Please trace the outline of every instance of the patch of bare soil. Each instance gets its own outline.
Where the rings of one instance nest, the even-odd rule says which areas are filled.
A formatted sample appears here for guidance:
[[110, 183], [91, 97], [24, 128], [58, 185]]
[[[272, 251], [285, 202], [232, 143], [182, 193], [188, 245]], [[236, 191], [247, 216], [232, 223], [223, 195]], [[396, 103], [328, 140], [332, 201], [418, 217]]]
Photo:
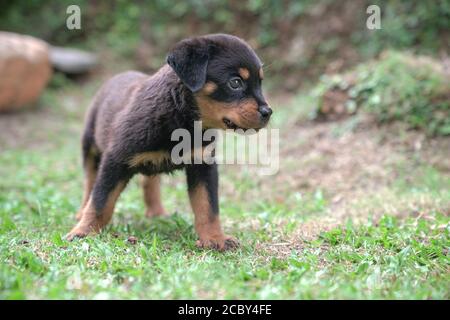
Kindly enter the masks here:
[[47, 108], [40, 108], [38, 107], [14, 113], [4, 113], [0, 115], [0, 151], [12, 149], [24, 149], [31, 150], [37, 148], [47, 148], [45, 147], [51, 144], [48, 138], [49, 132], [48, 128], [52, 128], [62, 121], [61, 119]]
[[322, 232], [343, 224], [350, 218], [355, 223], [366, 221], [370, 217], [376, 219], [384, 214], [392, 214], [398, 216], [421, 216], [433, 210], [438, 210], [450, 215], [450, 199], [444, 199], [426, 194], [418, 194], [417, 197], [405, 196], [394, 191], [397, 181], [414, 186], [424, 167], [431, 166], [443, 177], [450, 179], [450, 138], [446, 137], [431, 138], [418, 131], [409, 131], [399, 123], [379, 126], [372, 119], [359, 117], [335, 122], [312, 123], [307, 121], [282, 132], [280, 146], [280, 170], [277, 175], [261, 177], [259, 194], [268, 194], [272, 200], [284, 201], [290, 194], [310, 192], [320, 189], [329, 201], [326, 213], [315, 216], [300, 225], [289, 240], [284, 240], [285, 245], [267, 244], [266, 249], [280, 253], [300, 245], [303, 240], [313, 239]]

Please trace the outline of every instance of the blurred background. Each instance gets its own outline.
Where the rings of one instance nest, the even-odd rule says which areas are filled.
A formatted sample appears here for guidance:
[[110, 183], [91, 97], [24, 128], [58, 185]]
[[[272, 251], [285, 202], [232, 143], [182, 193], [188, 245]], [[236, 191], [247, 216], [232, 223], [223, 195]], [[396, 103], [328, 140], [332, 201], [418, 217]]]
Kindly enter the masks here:
[[[30, 1], [5, 1], [0, 14], [0, 29], [34, 36], [42, 39], [53, 45], [77, 47], [96, 52], [108, 60], [102, 60], [102, 67], [107, 68], [109, 60], [125, 59], [132, 67], [151, 72], [160, 67], [170, 46], [180, 39], [195, 35], [220, 32], [230, 33], [246, 39], [256, 50], [270, 68], [272, 84], [278, 89], [294, 91], [305, 85], [311, 84], [322, 74], [342, 71], [360, 62], [374, 57], [382, 51], [390, 48], [411, 50], [415, 53], [428, 54], [437, 57], [446, 57], [449, 47], [449, 23], [450, 5], [448, 0], [438, 0], [430, 2], [401, 0], [391, 1], [374, 1], [356, 0], [352, 1], [310, 0], [252, 0], [248, 1], [200, 0], [174, 1], [162, 0], [144, 1], [105, 1], [99, 0], [69, 1], [34, 0]], [[81, 8], [81, 30], [68, 30], [66, 26], [66, 8], [75, 3]], [[373, 3], [381, 8], [382, 26], [381, 30], [369, 30], [366, 26], [367, 15], [366, 8]]]
[[[304, 242], [338, 225], [371, 221], [377, 227], [380, 216], [396, 217], [434, 221], [450, 214], [450, 1], [370, 0], [230, 0], [138, 1], [116, 0], [52, 0], [0, 1], [0, 241], [5, 249], [0, 251], [17, 270], [4, 273], [5, 288], [20, 297], [79, 297], [75, 291], [66, 290], [66, 279], [74, 269], [63, 264], [59, 283], [50, 275], [42, 286], [40, 266], [33, 260], [21, 258], [22, 243], [32, 242], [41, 259], [62, 250], [45, 249], [50, 240], [57, 247], [68, 245], [60, 239], [72, 226], [82, 197], [80, 143], [84, 114], [93, 96], [103, 82], [116, 73], [131, 69], [137, 69], [151, 74], [164, 64], [169, 48], [184, 37], [221, 32], [240, 36], [251, 44], [265, 64], [264, 89], [274, 111], [269, 128], [280, 129], [279, 171], [273, 176], [257, 176], [254, 168], [245, 166], [221, 166], [220, 205], [226, 231], [253, 245], [248, 253], [253, 264], [253, 247], [284, 260], [297, 250], [302, 257]], [[115, 235], [133, 235], [155, 245], [154, 235], [163, 242], [161, 256], [167, 247], [184, 248], [195, 240], [183, 173], [178, 173], [163, 181], [163, 202], [170, 213], [180, 213], [166, 223], [150, 223], [143, 218], [144, 206], [137, 180], [133, 180], [118, 202], [109, 243], [118, 243]], [[415, 262], [424, 271], [411, 284], [412, 289], [390, 297], [411, 297], [420, 281], [432, 291], [440, 286], [438, 297], [448, 297], [448, 281], [429, 282], [430, 276], [449, 273], [445, 263], [437, 269]], [[198, 282], [205, 281], [205, 292], [192, 297], [221, 297], [222, 286], [204, 275], [215, 269], [228, 282], [228, 273], [216, 267], [199, 272]], [[186, 297], [160, 288], [147, 292], [148, 282], [144, 289], [137, 287], [134, 297]], [[380, 7], [380, 29], [369, 30], [366, 23], [374, 13], [366, 11], [371, 4]], [[66, 12], [73, 3], [80, 7], [80, 29], [68, 30], [67, 21], [76, 11]], [[395, 268], [395, 273], [385, 279], [385, 285], [408, 283]], [[338, 291], [333, 297], [361, 297], [365, 289], [349, 295]], [[332, 278], [322, 289], [334, 292], [336, 281]], [[190, 274], [178, 265], [166, 273]], [[390, 230], [387, 226], [386, 237], [375, 241], [386, 245]], [[434, 239], [420, 238], [417, 243], [433, 243]], [[282, 297], [292, 298], [290, 291], [283, 291]], [[94, 270], [90, 278], [94, 283], [98, 277]], [[319, 284], [313, 281], [310, 287], [313, 292]], [[187, 283], [188, 292], [198, 285]], [[123, 274], [120, 260], [116, 272]], [[47, 274], [58, 274], [52, 266]], [[92, 297], [95, 293], [88, 290], [85, 296]], [[171, 279], [165, 288], [174, 287]], [[435, 231], [445, 230], [442, 223]], [[187, 240], [178, 234], [188, 234]], [[20, 259], [11, 259], [15, 253]]]

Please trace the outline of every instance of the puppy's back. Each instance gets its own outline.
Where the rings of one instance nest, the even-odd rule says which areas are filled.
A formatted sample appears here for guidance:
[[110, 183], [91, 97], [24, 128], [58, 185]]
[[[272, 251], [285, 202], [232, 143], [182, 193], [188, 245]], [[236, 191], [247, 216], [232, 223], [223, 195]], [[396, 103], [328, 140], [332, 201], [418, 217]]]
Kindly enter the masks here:
[[112, 131], [112, 127], [116, 117], [125, 106], [133, 100], [132, 97], [140, 87], [142, 83], [149, 76], [143, 73], [135, 71], [128, 71], [116, 75], [103, 84], [96, 94], [89, 108], [85, 124], [85, 131], [91, 131], [97, 147], [101, 152], [105, 150], [111, 138]]

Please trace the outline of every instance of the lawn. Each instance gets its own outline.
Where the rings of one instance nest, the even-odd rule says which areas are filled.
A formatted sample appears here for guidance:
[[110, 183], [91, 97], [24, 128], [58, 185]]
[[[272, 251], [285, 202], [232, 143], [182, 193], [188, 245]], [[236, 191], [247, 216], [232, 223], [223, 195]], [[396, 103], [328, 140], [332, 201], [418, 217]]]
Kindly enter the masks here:
[[107, 298], [158, 299], [232, 298], [243, 299], [450, 299], [450, 219], [450, 180], [448, 138], [432, 139], [400, 127], [362, 127], [352, 119], [337, 123], [313, 124], [303, 119], [305, 114], [298, 106], [305, 98], [281, 99], [274, 115], [273, 127], [282, 127], [280, 172], [275, 176], [256, 177], [249, 168], [221, 166], [221, 213], [226, 233], [239, 237], [241, 248], [225, 253], [196, 249], [192, 218], [182, 172], [163, 179], [163, 202], [172, 214], [169, 218], [149, 220], [144, 217], [144, 207], [137, 178], [132, 181], [118, 203], [112, 224], [99, 235], [72, 242], [65, 241], [64, 236], [74, 224], [82, 193], [82, 179], [79, 145], [84, 110], [99, 82], [93, 81], [78, 87], [68, 85], [47, 90], [39, 108], [31, 112], [4, 116], [0, 123], [6, 130], [0, 141], [0, 299], [103, 299]]

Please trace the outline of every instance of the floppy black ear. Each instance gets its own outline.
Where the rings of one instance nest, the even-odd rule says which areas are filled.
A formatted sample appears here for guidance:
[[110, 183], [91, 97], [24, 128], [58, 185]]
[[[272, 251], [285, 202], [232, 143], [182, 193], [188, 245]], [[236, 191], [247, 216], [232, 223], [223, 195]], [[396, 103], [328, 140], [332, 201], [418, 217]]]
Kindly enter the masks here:
[[184, 40], [175, 45], [175, 46], [167, 56], [167, 62], [173, 69], [182, 81], [191, 91], [195, 92], [201, 89], [204, 85], [206, 81], [206, 74], [209, 57], [209, 53], [208, 44], [202, 39], [190, 39]]

